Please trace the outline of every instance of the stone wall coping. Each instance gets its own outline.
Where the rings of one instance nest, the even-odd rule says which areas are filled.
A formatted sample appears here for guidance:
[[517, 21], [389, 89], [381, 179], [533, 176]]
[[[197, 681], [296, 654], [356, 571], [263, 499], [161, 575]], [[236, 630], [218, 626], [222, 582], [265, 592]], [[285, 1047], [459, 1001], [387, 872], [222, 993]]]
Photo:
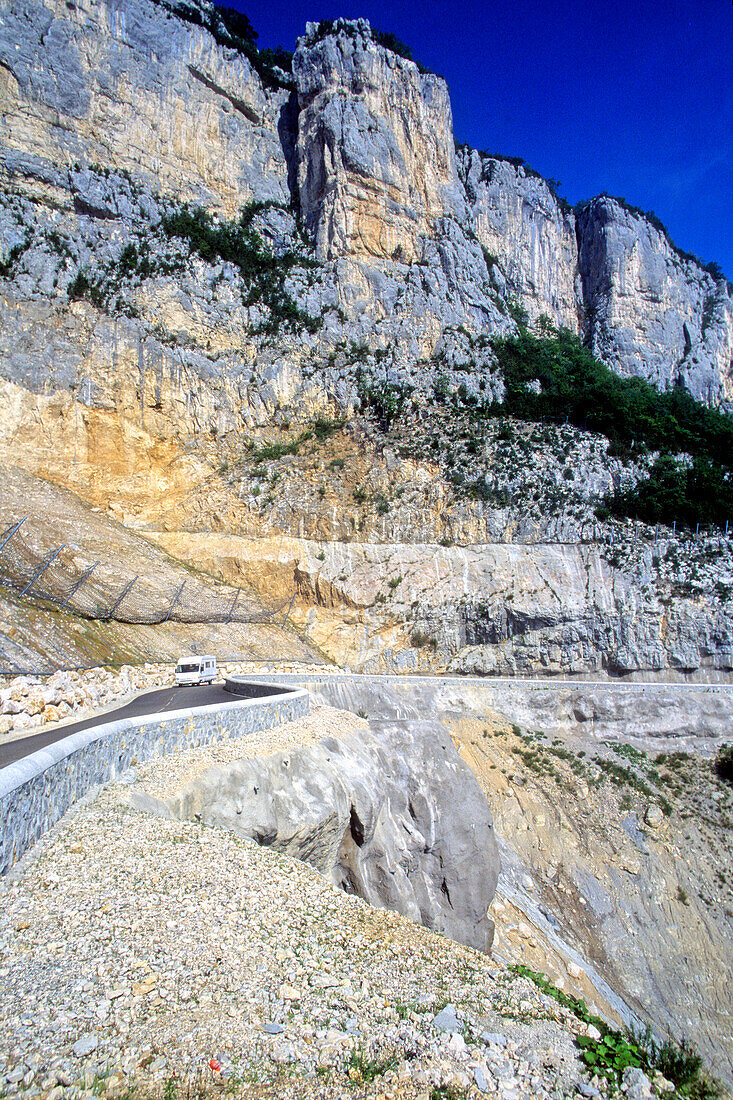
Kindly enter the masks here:
[[78, 731], [5, 767], [0, 770], [0, 799], [67, 759], [88, 745], [105, 738], [154, 723], [169, 722], [187, 718], [197, 714], [206, 715], [213, 714], [221, 710], [238, 710], [269, 703], [276, 703], [285, 699], [292, 700], [308, 695], [307, 688], [295, 689], [269, 684], [278, 690], [276, 694], [251, 698], [233, 696], [231, 702], [158, 712], [101, 723], [86, 730]]
[[[453, 687], [461, 686], [487, 688], [509, 687], [519, 689], [555, 690], [572, 689], [610, 689], [616, 691], [632, 690], [641, 692], [678, 690], [733, 693], [733, 679], [717, 681], [671, 679], [643, 680], [565, 678], [561, 676], [532, 677], [476, 676], [450, 674], [366, 673], [336, 670], [323, 672], [268, 672], [268, 676], [277, 677], [280, 688], [285, 682], [303, 683], [359, 681], [398, 686], [402, 684]], [[257, 679], [260, 674], [254, 673], [245, 678], [252, 683], [266, 683]]]

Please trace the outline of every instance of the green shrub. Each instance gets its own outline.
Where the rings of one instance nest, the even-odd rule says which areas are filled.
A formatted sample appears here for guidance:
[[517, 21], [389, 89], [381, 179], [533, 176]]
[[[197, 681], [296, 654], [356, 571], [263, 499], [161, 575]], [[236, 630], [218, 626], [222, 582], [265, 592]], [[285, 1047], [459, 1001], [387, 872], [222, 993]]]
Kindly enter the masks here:
[[675, 1085], [675, 1095], [693, 1100], [718, 1100], [723, 1094], [722, 1086], [703, 1071], [702, 1061], [692, 1046], [684, 1039], [680, 1042], [669, 1039], [659, 1045], [649, 1031], [640, 1036], [630, 1031], [623, 1033], [607, 1024], [603, 1019], [590, 1013], [584, 1001], [561, 991], [543, 974], [521, 965], [514, 965], [509, 968], [518, 975], [528, 978], [543, 992], [571, 1011], [580, 1019], [594, 1026], [600, 1033], [598, 1040], [586, 1035], [579, 1036], [576, 1041], [582, 1052], [581, 1057], [591, 1073], [607, 1077], [614, 1090], [620, 1084], [623, 1072], [628, 1066], [637, 1066], [652, 1077], [657, 1070]]
[[161, 228], [168, 237], [184, 240], [191, 249], [209, 263], [219, 259], [230, 263], [238, 269], [243, 285], [243, 301], [246, 306], [261, 304], [268, 308], [270, 316], [257, 330], [263, 334], [273, 334], [282, 328], [293, 332], [304, 329], [313, 334], [322, 324], [322, 318], [312, 317], [299, 309], [285, 287], [285, 280], [291, 269], [314, 266], [315, 262], [290, 251], [277, 256], [266, 246], [257, 232], [250, 227], [254, 216], [268, 204], [252, 203], [244, 208], [236, 221], [216, 221], [204, 208], [185, 205], [162, 219]]
[[70, 300], [79, 300], [87, 294], [91, 286], [91, 283], [87, 274], [83, 269], [79, 269], [76, 276], [69, 284], [67, 288], [67, 295]]
[[84, 270], [80, 269], [74, 279], [67, 287], [67, 294], [70, 300], [79, 300], [87, 297], [98, 309], [103, 310], [107, 309], [111, 288], [105, 287], [103, 279], [91, 279]]
[[362, 411], [371, 411], [383, 431], [388, 431], [394, 421], [398, 416], [405, 398], [409, 395], [409, 387], [399, 384], [392, 383], [388, 380], [378, 381], [366, 376], [359, 367], [357, 373], [357, 387]]
[[25, 250], [26, 244], [16, 244], [10, 248], [4, 260], [0, 260], [0, 277], [5, 278], [12, 278], [15, 273], [17, 262]]
[[690, 466], [667, 454], [662, 454], [655, 461], [647, 477], [642, 479], [632, 489], [609, 496], [606, 502], [610, 512], [618, 516], [627, 516], [639, 519], [649, 524], [662, 523], [691, 527], [697, 524], [722, 526], [733, 514], [733, 482], [728, 478], [729, 471], [701, 456], [696, 457]]
[[279, 443], [266, 444], [261, 447], [254, 450], [252, 456], [253, 460], [257, 463], [265, 461], [273, 461], [285, 456], [298, 454], [300, 446], [309, 439], [311, 438], [311, 433], [306, 431], [302, 433], [294, 439], [287, 442]]
[[[539, 337], [524, 331], [517, 336], [491, 341], [505, 380], [505, 401], [483, 410], [490, 415], [510, 415], [528, 421], [566, 422], [605, 435], [610, 441], [609, 453], [631, 455], [647, 449], [662, 452], [649, 473], [633, 489], [609, 498], [603, 506], [611, 513], [642, 519], [646, 522], [677, 523], [681, 525], [721, 523], [733, 515], [733, 418], [700, 404], [679, 386], [663, 393], [639, 378], [621, 378], [592, 356], [573, 332], [560, 328], [551, 336]], [[692, 456], [692, 465], [688, 467], [672, 456], [683, 453]], [[529, 384], [539, 382], [539, 393]]]
[[610, 1029], [599, 1039], [593, 1039], [587, 1036], [578, 1036], [576, 1041], [582, 1052], [582, 1059], [591, 1072], [600, 1074], [620, 1084], [625, 1069], [630, 1066], [641, 1068], [645, 1063], [644, 1056], [638, 1045], [618, 1032]]
[[323, 442], [336, 432], [342, 429], [346, 422], [346, 419], [331, 419], [324, 417], [317, 417], [314, 423], [313, 431], [316, 438], [319, 442]]
[[372, 1081], [397, 1067], [399, 1061], [395, 1055], [390, 1055], [383, 1058], [372, 1056], [363, 1049], [355, 1048], [351, 1053], [347, 1066], [349, 1070], [353, 1071], [357, 1078], [366, 1083]]

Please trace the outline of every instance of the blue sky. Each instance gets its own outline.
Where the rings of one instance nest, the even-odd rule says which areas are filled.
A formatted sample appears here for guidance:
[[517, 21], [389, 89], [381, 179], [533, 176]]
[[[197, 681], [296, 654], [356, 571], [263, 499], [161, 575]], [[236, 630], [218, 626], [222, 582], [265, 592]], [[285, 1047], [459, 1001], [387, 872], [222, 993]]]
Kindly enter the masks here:
[[730, 0], [496, 0], [476, 4], [465, 0], [397, 0], [388, 6], [369, 0], [225, 0], [246, 13], [259, 34], [258, 45], [293, 47], [307, 20], [364, 16], [379, 28], [397, 34], [425, 66], [443, 75], [449, 83], [456, 139], [489, 151], [521, 156], [538, 171], [561, 182], [560, 191], [572, 202], [606, 191], [660, 216], [675, 243], [706, 261], [717, 260], [730, 280], [733, 276], [733, 10]]

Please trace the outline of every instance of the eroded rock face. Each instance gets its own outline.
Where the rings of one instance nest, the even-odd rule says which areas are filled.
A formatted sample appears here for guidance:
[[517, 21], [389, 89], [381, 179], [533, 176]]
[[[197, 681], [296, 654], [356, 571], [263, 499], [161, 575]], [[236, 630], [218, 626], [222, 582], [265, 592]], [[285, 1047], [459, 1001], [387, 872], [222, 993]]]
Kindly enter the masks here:
[[494, 926], [485, 914], [495, 892], [499, 868], [498, 851], [488, 807], [475, 779], [456, 751], [445, 727], [439, 721], [373, 722], [367, 735], [355, 734], [342, 740], [328, 737], [312, 747], [212, 768], [163, 803], [140, 791], [132, 797], [138, 806], [180, 819], [194, 818], [224, 827], [312, 864], [339, 887], [362, 897], [371, 904], [397, 911], [451, 938], [481, 950], [490, 949]]
[[461, 147], [458, 158], [459, 172], [471, 210], [478, 239], [497, 262], [492, 265], [492, 280], [498, 289], [509, 291], [526, 310], [532, 324], [544, 313], [556, 324], [578, 331], [581, 307], [575, 218], [571, 211], [564, 210], [544, 179], [511, 162], [487, 156], [467, 147]]
[[305, 221], [315, 237], [320, 258], [331, 259], [348, 254], [391, 259], [397, 253], [403, 260], [414, 261], [421, 252], [420, 235], [433, 233], [435, 219], [447, 214], [467, 215], [456, 177], [450, 104], [446, 82], [432, 74], [420, 74], [416, 65], [373, 43], [367, 21], [342, 22], [342, 30], [319, 41], [316, 24], [309, 24], [295, 54], [294, 69], [300, 104], [298, 140], [300, 202]]
[[724, 279], [716, 280], [692, 260], [684, 259], [670, 244], [665, 235], [644, 218], [626, 210], [615, 200], [604, 195], [585, 205], [578, 217], [579, 263], [583, 287], [585, 324], [593, 352], [619, 373], [640, 376], [664, 389], [680, 383], [702, 402], [715, 405], [733, 399], [733, 305], [730, 290]]
[[[204, 28], [177, 18], [150, 0], [116, 0], [100, 5], [91, 0], [14, 1], [1, 4], [0, 67], [3, 107], [2, 159], [12, 175], [34, 177], [37, 187], [53, 192], [65, 187], [65, 171], [77, 162], [130, 171], [158, 188], [233, 212], [253, 195], [287, 201], [287, 167], [283, 142], [278, 132], [290, 93], [266, 92], [245, 56], [221, 47]], [[107, 205], [85, 200], [78, 212], [109, 216]], [[53, 124], [59, 117], [67, 121], [63, 126]]]

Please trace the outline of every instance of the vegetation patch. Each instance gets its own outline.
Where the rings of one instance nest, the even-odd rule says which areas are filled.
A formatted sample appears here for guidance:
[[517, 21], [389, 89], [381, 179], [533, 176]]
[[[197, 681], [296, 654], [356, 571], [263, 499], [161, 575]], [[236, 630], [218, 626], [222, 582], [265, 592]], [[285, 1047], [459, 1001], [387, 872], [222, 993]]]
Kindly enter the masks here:
[[0, 277], [5, 278], [13, 278], [17, 269], [18, 261], [25, 251], [27, 247], [27, 241], [13, 245], [9, 250], [4, 259], [0, 259]]
[[610, 1026], [601, 1018], [590, 1013], [584, 1001], [560, 990], [543, 974], [522, 965], [512, 965], [509, 970], [531, 981], [544, 993], [585, 1023], [594, 1027], [600, 1034], [598, 1038], [581, 1034], [576, 1041], [581, 1051], [581, 1057], [589, 1072], [606, 1078], [615, 1093], [621, 1084], [624, 1070], [630, 1066], [639, 1068], [652, 1077], [658, 1072], [675, 1085], [676, 1095], [694, 1100], [717, 1100], [724, 1095], [720, 1082], [705, 1073], [701, 1059], [691, 1044], [683, 1039], [680, 1043], [669, 1038], [660, 1044], [649, 1031], [640, 1036], [630, 1031], [623, 1032]]
[[[140, 230], [122, 246], [119, 255], [91, 268], [80, 266], [66, 289], [70, 300], [87, 299], [100, 310], [137, 316], [137, 309], [120, 293], [124, 285], [160, 276], [181, 275], [190, 265], [190, 257], [195, 254], [211, 265], [219, 261], [233, 265], [237, 273], [243, 302], [246, 307], [260, 306], [267, 311], [264, 319], [253, 331], [254, 335], [272, 335], [282, 331], [316, 333], [324, 320], [299, 308], [286, 283], [289, 275], [315, 271], [320, 266], [316, 260], [299, 249], [273, 249], [254, 228], [254, 218], [273, 209], [290, 212], [284, 204], [272, 201], [252, 201], [232, 220], [222, 219], [195, 205], [168, 206], [168, 211], [158, 224], [148, 231]], [[76, 256], [69, 243], [54, 231], [45, 234], [47, 244], [64, 259]], [[0, 275], [14, 273], [19, 253], [12, 251], [0, 265]], [[163, 343], [180, 343], [180, 337], [166, 332], [158, 324], [153, 331]], [[109, 176], [109, 170], [93, 164], [89, 170], [100, 176]], [[228, 277], [221, 269], [213, 280], [213, 288]], [[301, 239], [306, 240], [297, 216], [293, 214]]]
[[[345, 418], [337, 419], [331, 419], [324, 417], [317, 417], [314, 422], [313, 433], [319, 442], [323, 442], [342, 429], [346, 423]], [[335, 464], [339, 462], [342, 467], [345, 461], [337, 459], [330, 463], [330, 468], [335, 468]]]
[[362, 1048], [355, 1048], [351, 1053], [347, 1066], [349, 1077], [356, 1082], [368, 1083], [390, 1071], [396, 1069], [399, 1063], [395, 1054], [384, 1057], [380, 1057], [372, 1055]]
[[[610, 440], [612, 452], [629, 457], [652, 449], [661, 453], [648, 475], [629, 491], [616, 493], [606, 503], [607, 514], [632, 517], [651, 523], [676, 521], [680, 525], [722, 523], [733, 514], [733, 418], [701, 405], [679, 386], [663, 393], [639, 378], [620, 378], [585, 349], [578, 337], [566, 329], [558, 329], [550, 336], [536, 336], [524, 330], [516, 336], [492, 341], [505, 381], [505, 401], [486, 410], [489, 415], [510, 415], [524, 420], [566, 422], [602, 434]], [[689, 461], [675, 456], [688, 455]]]
[[298, 308], [285, 286], [285, 279], [293, 269], [318, 267], [317, 262], [292, 251], [276, 254], [265, 245], [261, 237], [252, 227], [253, 216], [265, 209], [266, 204], [254, 203], [244, 208], [236, 221], [215, 220], [209, 212], [200, 207], [184, 206], [161, 221], [161, 229], [170, 238], [178, 238], [188, 243], [189, 250], [198, 254], [209, 263], [220, 260], [230, 263], [238, 269], [243, 285], [243, 301], [246, 306], [263, 305], [269, 310], [270, 318], [256, 330], [264, 334], [272, 334], [284, 329], [291, 332], [305, 330], [313, 334], [322, 324], [322, 317], [312, 317]]
[[[302, 444], [312, 438], [312, 432], [304, 431], [290, 441], [265, 444], [261, 447], [254, 450], [252, 454], [253, 461], [258, 462], [274, 461], [289, 455], [297, 455]], [[261, 476], [256, 470], [254, 476]]]
[[403, 384], [396, 384], [386, 380], [379, 381], [366, 374], [361, 368], [357, 368], [356, 376], [357, 390], [363, 412], [370, 411], [383, 431], [388, 431], [399, 414], [404, 400], [411, 392], [411, 388]]
[[733, 785], [733, 744], [726, 744], [717, 751], [714, 765], [716, 773], [721, 780], [728, 784]]

